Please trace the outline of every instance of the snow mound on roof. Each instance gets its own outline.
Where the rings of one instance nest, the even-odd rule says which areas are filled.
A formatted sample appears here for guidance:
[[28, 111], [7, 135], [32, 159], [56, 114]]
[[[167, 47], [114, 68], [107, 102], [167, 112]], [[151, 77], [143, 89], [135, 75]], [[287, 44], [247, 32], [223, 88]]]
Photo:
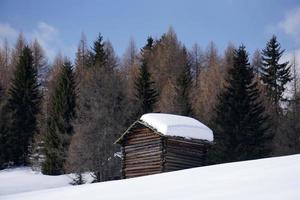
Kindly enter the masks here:
[[170, 136], [178, 136], [186, 138], [200, 139], [205, 140], [212, 142], [213, 140], [213, 133], [211, 129], [197, 120], [189, 117], [182, 116], [170, 114], [158, 113], [147, 113], [149, 114], [145, 114], [139, 119], [142, 121], [146, 123], [157, 130], [160, 133]]

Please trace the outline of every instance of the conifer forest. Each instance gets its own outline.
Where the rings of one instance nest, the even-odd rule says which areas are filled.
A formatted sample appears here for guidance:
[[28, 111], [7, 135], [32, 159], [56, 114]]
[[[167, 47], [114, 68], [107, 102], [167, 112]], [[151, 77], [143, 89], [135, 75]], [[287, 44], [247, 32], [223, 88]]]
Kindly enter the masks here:
[[15, 43], [3, 42], [0, 48], [0, 169], [17, 166], [30, 166], [46, 175], [77, 174], [73, 184], [83, 184], [82, 174], [88, 171], [92, 173], [94, 183], [120, 178], [120, 159], [118, 155], [120, 148], [115, 142], [130, 125], [146, 113], [167, 113], [192, 117], [209, 126], [214, 132], [214, 143], [209, 152], [207, 165], [294, 154], [300, 153], [300, 84], [295, 59], [287, 60], [282, 59], [285, 54], [285, 48], [281, 43], [281, 38], [274, 35], [263, 44], [264, 48], [250, 53], [243, 44], [234, 45], [229, 43], [224, 52], [220, 51], [213, 41], [206, 46], [195, 44], [190, 48], [178, 39], [175, 29], [171, 28], [158, 37], [146, 37], [143, 47], [139, 49], [132, 38], [129, 42], [128, 47], [122, 56], [117, 55], [111, 42], [106, 39], [110, 36], [99, 33], [95, 38], [87, 38], [83, 32], [78, 41], [75, 59], [66, 58], [63, 52], [57, 54], [54, 59], [49, 59], [38, 40], [27, 40], [21, 31]]

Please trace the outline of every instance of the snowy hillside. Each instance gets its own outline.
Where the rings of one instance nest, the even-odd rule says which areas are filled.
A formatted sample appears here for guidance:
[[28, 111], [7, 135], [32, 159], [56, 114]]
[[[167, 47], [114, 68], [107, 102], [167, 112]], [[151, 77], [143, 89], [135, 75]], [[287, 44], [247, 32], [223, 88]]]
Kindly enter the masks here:
[[[46, 189], [55, 188], [66, 186], [71, 186], [70, 184], [73, 180], [74, 174], [69, 175], [51, 176], [44, 175], [40, 173], [32, 171], [30, 167], [21, 167], [19, 168], [8, 169], [0, 171], [0, 200], [2, 195], [6, 195], [33, 191]], [[87, 182], [91, 182], [91, 178], [89, 174], [85, 174], [85, 179]]]
[[60, 176], [46, 176], [39, 173], [36, 173], [31, 170], [32, 169], [28, 167], [25, 167], [21, 168], [9, 169], [0, 171], [0, 195], [12, 194], [31, 191], [37, 190], [46, 189], [57, 187], [67, 186], [72, 180], [72, 178], [68, 176], [64, 175]]
[[[289, 200], [300, 200], [300, 155], [293, 156], [289, 156], [234, 163], [224, 164], [186, 170], [131, 179], [78, 186], [70, 186], [52, 189], [43, 190], [32, 192], [21, 193], [13, 195], [0, 196], [0, 200], [60, 200], [83, 200], [87, 199], [94, 200], [141, 200], [186, 200], [213, 199], [232, 200], [237, 199], [250, 200], [280, 200], [284, 199]], [[1, 184], [10, 184], [10, 179], [2, 180], [0, 175], [0, 180]], [[19, 178], [16, 172], [15, 177], [11, 177], [12, 181]]]

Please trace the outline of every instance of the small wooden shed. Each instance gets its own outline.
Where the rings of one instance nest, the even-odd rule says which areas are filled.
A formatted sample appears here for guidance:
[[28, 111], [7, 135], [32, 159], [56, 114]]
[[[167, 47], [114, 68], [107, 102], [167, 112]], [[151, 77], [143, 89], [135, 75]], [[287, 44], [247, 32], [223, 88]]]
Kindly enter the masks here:
[[205, 125], [193, 118], [176, 115], [157, 113], [150, 113], [144, 115], [129, 127], [116, 142], [121, 145], [122, 159], [122, 178], [128, 178], [178, 170], [202, 166], [206, 165], [207, 152], [213, 141], [213, 132]]

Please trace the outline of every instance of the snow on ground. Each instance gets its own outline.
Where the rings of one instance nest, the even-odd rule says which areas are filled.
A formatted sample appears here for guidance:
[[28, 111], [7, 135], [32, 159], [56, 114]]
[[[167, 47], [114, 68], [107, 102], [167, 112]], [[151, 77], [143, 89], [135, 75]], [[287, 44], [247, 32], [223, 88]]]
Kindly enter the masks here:
[[[289, 200], [300, 200], [300, 155], [297, 155], [232, 163], [196, 168], [174, 172], [154, 175], [124, 180], [77, 186], [70, 186], [33, 192], [21, 193], [14, 195], [0, 196], [0, 200], [83, 200], [87, 199], [92, 200], [156, 200], [197, 200], [201, 199], [210, 200], [220, 199], [225, 200], [280, 200], [284, 199]], [[10, 182], [5, 180], [4, 183]]]
[[159, 132], [165, 135], [174, 136], [178, 136], [188, 138], [202, 139], [204, 140], [213, 141], [213, 133], [211, 129], [197, 120], [196, 119], [184, 116], [170, 114], [160, 113], [147, 113], [149, 114], [145, 114], [139, 119], [142, 121], [146, 123], [155, 129]]
[[[6, 195], [19, 193], [39, 190], [46, 189], [61, 187], [66, 186], [70, 186], [70, 184], [73, 180], [74, 175], [70, 175], [50, 176], [44, 175], [38, 172], [34, 172], [30, 167], [21, 167], [19, 168], [15, 168], [3, 170], [0, 171], [0, 200], [2, 195]], [[88, 180], [90, 178], [86, 175]]]
[[16, 168], [8, 169], [0, 171], [0, 195], [12, 194], [31, 191], [51, 188], [58, 187], [67, 186], [71, 181], [72, 183], [72, 178], [66, 175], [56, 176], [49, 176], [41, 175], [43, 174], [37, 172], [33, 172], [30, 167], [19, 167], [21, 168]]

